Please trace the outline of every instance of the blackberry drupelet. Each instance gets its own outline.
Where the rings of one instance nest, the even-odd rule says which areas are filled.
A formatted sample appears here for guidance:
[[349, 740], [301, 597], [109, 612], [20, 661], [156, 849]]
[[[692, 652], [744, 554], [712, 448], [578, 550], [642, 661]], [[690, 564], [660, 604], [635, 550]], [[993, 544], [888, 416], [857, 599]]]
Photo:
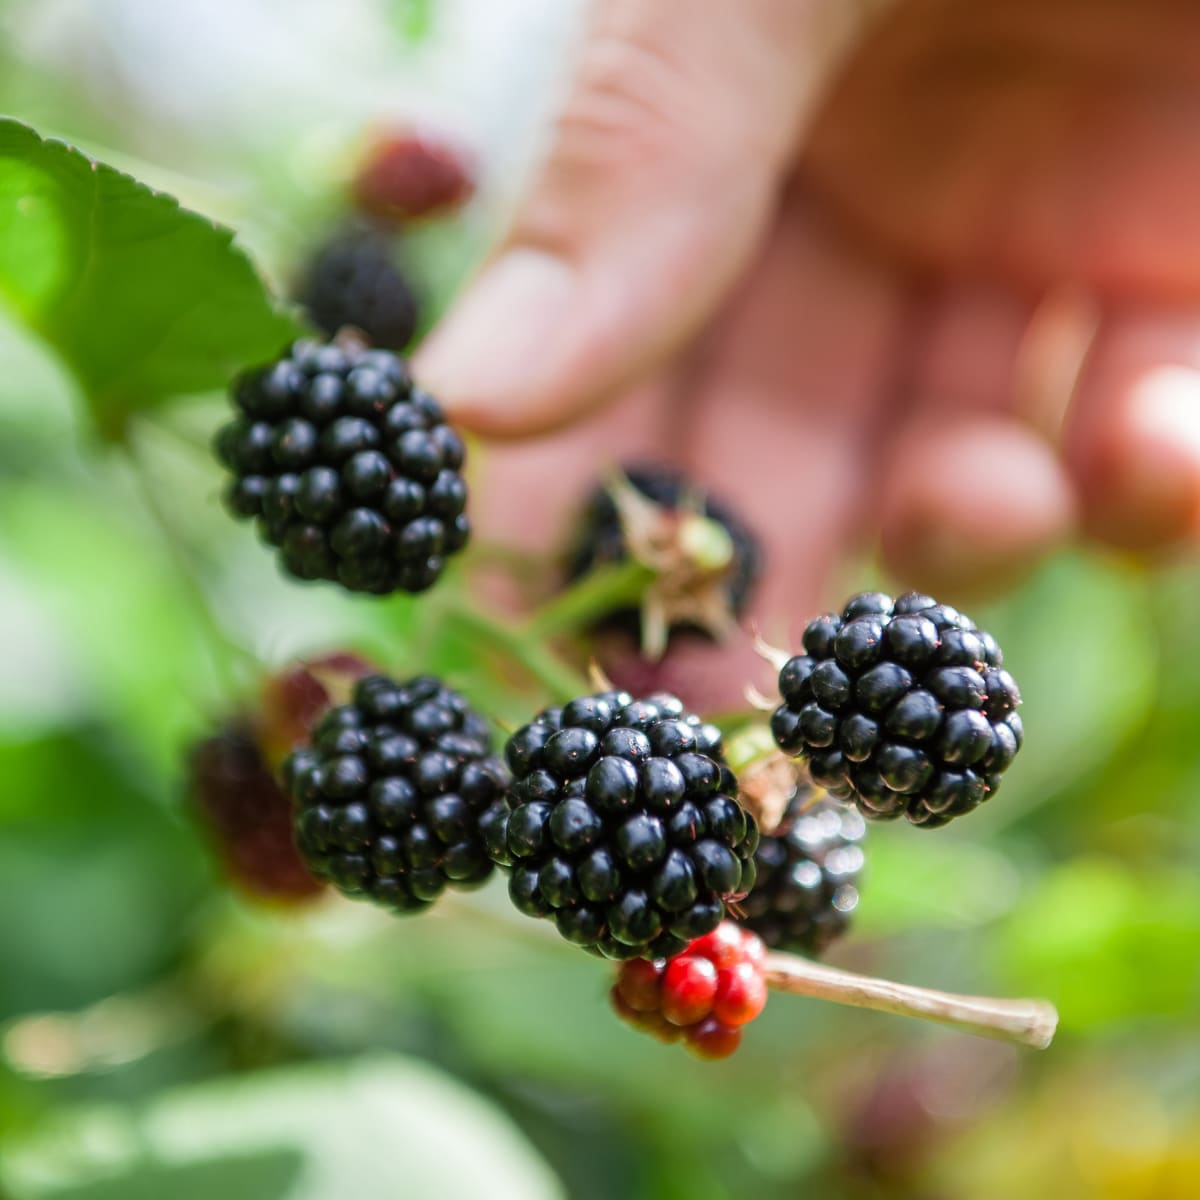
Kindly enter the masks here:
[[501, 759], [491, 754], [488, 724], [457, 694], [432, 677], [420, 676], [401, 684], [379, 674], [358, 681], [349, 704], [331, 710], [316, 728], [311, 748], [295, 751], [284, 768], [295, 805], [294, 824], [297, 847], [312, 873], [350, 896], [363, 896], [399, 913], [422, 911], [448, 887], [469, 888], [484, 882], [493, 868], [478, 829], [480, 816], [503, 797], [509, 777]]
[[757, 879], [754, 889], [741, 904], [740, 922], [759, 935], [769, 947], [814, 955], [819, 954], [846, 931], [859, 899], [857, 880], [863, 865], [862, 843], [866, 825], [858, 810], [826, 799], [814, 801], [813, 789], [805, 785], [797, 788], [775, 833], [762, 836], [756, 856]]
[[402, 351], [412, 339], [419, 321], [418, 301], [409, 282], [396, 264], [393, 239], [376, 229], [355, 227], [337, 232], [319, 248], [307, 266], [296, 297], [315, 326], [331, 338], [346, 326], [357, 329], [377, 348]]
[[325, 886], [310, 873], [293, 844], [289, 798], [267, 763], [252, 725], [248, 721], [232, 720], [218, 733], [194, 745], [188, 760], [188, 801], [212, 842], [230, 879], [254, 898], [296, 903], [320, 895]]
[[757, 825], [736, 800], [737, 781], [724, 763], [719, 730], [687, 712], [676, 698], [662, 693], [637, 702], [627, 693], [605, 691], [544, 712], [509, 738], [505, 751], [514, 779], [507, 806], [496, 806], [481, 824], [493, 858], [511, 868], [509, 890], [515, 906], [526, 915], [553, 919], [563, 938], [614, 959], [670, 957], [721, 923], [727, 899], [741, 898], [753, 886]]
[[[729, 616], [735, 618], [743, 614], [761, 567], [761, 549], [757, 538], [725, 502], [698, 488], [682, 471], [659, 465], [641, 465], [622, 468], [622, 474], [635, 490], [669, 514], [681, 517], [694, 512], [720, 525], [729, 537], [733, 553], [718, 582], [721, 605]], [[629, 558], [631, 553], [626, 530], [610, 487], [598, 486], [586, 502], [567, 565], [568, 580], [576, 581], [597, 567], [619, 563]], [[642, 620], [638, 608], [629, 605], [607, 614], [598, 624], [638, 632]], [[703, 623], [669, 614], [671, 629], [708, 632]]]
[[335, 581], [352, 591], [385, 594], [398, 590], [422, 592], [440, 577], [447, 557], [465, 547], [471, 531], [464, 511], [468, 492], [460, 471], [465, 455], [463, 443], [432, 396], [413, 385], [403, 360], [388, 351], [368, 349], [353, 338], [342, 337], [327, 345], [301, 340], [280, 361], [248, 372], [235, 383], [234, 398], [240, 416], [217, 432], [216, 452], [235, 477], [225, 496], [234, 517], [256, 520], [263, 538], [278, 549], [283, 568], [298, 579]]
[[791, 658], [780, 671], [779, 684], [783, 702], [772, 715], [772, 732], [782, 751], [806, 758], [814, 782], [841, 798], [852, 797], [867, 819], [891, 819], [903, 814], [915, 825], [932, 829], [974, 809], [994, 792], [1023, 742], [1017, 685], [1003, 666], [998, 643], [955, 609], [916, 592], [895, 599], [881, 593], [863, 593], [852, 598], [841, 615], [827, 614], [809, 623], [803, 637], [805, 654]]

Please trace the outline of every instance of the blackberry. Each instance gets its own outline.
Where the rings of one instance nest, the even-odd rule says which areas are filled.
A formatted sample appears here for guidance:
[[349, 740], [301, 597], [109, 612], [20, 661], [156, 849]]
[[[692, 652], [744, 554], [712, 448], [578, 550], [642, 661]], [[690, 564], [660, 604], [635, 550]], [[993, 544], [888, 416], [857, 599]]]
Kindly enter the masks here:
[[469, 708], [462, 696], [426, 675], [401, 683], [377, 674], [358, 681], [350, 703], [332, 709], [315, 729], [311, 747], [294, 752], [284, 769], [295, 805], [294, 824], [297, 847], [312, 873], [350, 896], [364, 896], [398, 913], [422, 911], [448, 887], [469, 888], [481, 884], [493, 870], [478, 828], [481, 815], [502, 799], [509, 780], [502, 761], [490, 753], [490, 734], [485, 720]]
[[393, 242], [388, 235], [369, 227], [341, 230], [321, 244], [304, 271], [297, 298], [316, 327], [331, 338], [346, 326], [358, 329], [376, 348], [402, 350], [411, 342], [419, 322], [419, 307], [413, 288], [396, 264]]
[[248, 372], [234, 384], [234, 399], [240, 415], [217, 433], [216, 452], [235, 477], [225, 500], [235, 518], [255, 519], [265, 541], [279, 549], [283, 569], [301, 580], [332, 580], [353, 591], [385, 594], [398, 590], [421, 592], [438, 580], [448, 556], [464, 548], [471, 531], [465, 512], [467, 489], [460, 472], [465, 457], [463, 442], [447, 423], [436, 400], [413, 384], [403, 360], [388, 351], [368, 349], [352, 338], [341, 337], [331, 344], [298, 341], [281, 360]]
[[859, 899], [856, 883], [864, 861], [861, 843], [865, 834], [865, 821], [855, 809], [826, 799], [815, 802], [811, 787], [799, 786], [788, 804], [778, 830], [762, 837], [755, 857], [757, 880], [753, 892], [741, 903], [741, 923], [759, 935], [769, 947], [818, 955], [846, 931]]
[[[647, 560], [658, 571], [690, 576], [671, 581], [663, 615], [668, 632], [685, 630], [717, 635], [745, 610], [761, 567], [759, 540], [726, 503], [696, 487], [682, 471], [659, 465], [641, 465], [623, 468], [623, 476], [634, 496], [650, 502], [643, 512], [630, 513], [610, 486], [597, 487], [585, 504], [567, 566], [568, 579], [574, 582], [598, 567], [620, 563], [632, 557]], [[689, 516], [699, 516], [717, 524], [729, 538], [728, 559], [714, 570], [696, 561], [684, 527]], [[604, 615], [597, 624], [645, 635], [645, 610], [627, 604]], [[631, 528], [645, 523], [649, 528]]]
[[676, 698], [660, 693], [636, 702], [628, 693], [609, 691], [545, 711], [510, 737], [504, 750], [514, 778], [508, 807], [496, 807], [484, 823], [484, 833], [494, 858], [511, 869], [509, 891], [516, 907], [526, 915], [553, 919], [563, 938], [612, 959], [670, 957], [721, 923], [727, 900], [741, 897], [753, 886], [757, 825], [738, 803], [736, 778], [724, 763], [719, 730], [687, 712]]
[[806, 653], [789, 659], [779, 674], [782, 701], [770, 721], [775, 741], [788, 754], [805, 756], [814, 782], [840, 798], [852, 797], [867, 819], [892, 819], [903, 814], [915, 825], [933, 829], [971, 810], [994, 793], [1023, 742], [1019, 692], [994, 638], [953, 608], [914, 591], [895, 599], [881, 593], [863, 593], [852, 598], [841, 615], [827, 614], [809, 623], [802, 638]]
[[289, 798], [268, 766], [251, 723], [235, 718], [218, 733], [194, 745], [188, 761], [188, 797], [190, 805], [210, 837], [229, 877], [245, 892], [258, 899], [297, 902], [319, 895], [325, 886], [309, 872], [293, 844]]

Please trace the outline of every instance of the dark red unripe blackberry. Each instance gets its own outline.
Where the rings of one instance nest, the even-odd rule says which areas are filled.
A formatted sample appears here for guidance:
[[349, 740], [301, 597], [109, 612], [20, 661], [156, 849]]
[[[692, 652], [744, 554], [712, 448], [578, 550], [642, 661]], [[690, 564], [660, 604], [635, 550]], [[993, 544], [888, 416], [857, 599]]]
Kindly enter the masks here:
[[404, 129], [379, 136], [370, 147], [353, 182], [353, 195], [360, 210], [374, 217], [399, 223], [448, 213], [462, 205], [474, 191], [473, 167], [461, 149], [430, 133]]
[[808, 954], [820, 954], [847, 929], [859, 901], [857, 883], [863, 864], [862, 842], [866, 826], [857, 809], [827, 799], [813, 803], [813, 792], [807, 785], [799, 787], [788, 803], [780, 823], [774, 834], [762, 836], [755, 858], [758, 879], [752, 892], [741, 904], [739, 923], [753, 930], [769, 947]]
[[[636, 492], [663, 510], [659, 519], [662, 527], [647, 531], [647, 537], [661, 553], [661, 544], [673, 535], [672, 525], [680, 527], [689, 515], [699, 515], [719, 525], [728, 536], [731, 551], [729, 560], [710, 581], [698, 575], [699, 588], [708, 588], [714, 595], [686, 597], [681, 612], [665, 612], [671, 630], [716, 633], [722, 624], [742, 615], [760, 571], [761, 551], [757, 537], [724, 501], [697, 487], [682, 471], [656, 464], [624, 467], [622, 474]], [[573, 582], [598, 567], [623, 562], [631, 556], [630, 534], [610, 486], [598, 486], [585, 503], [568, 561], [567, 576]], [[614, 609], [597, 623], [601, 626], [627, 629], [635, 634], [641, 629], [642, 613], [634, 605]], [[722, 611], [708, 620], [702, 619], [703, 610], [715, 601]], [[686, 547], [680, 547], [681, 556], [686, 554]]]
[[305, 269], [297, 290], [297, 300], [305, 309], [312, 323], [330, 338], [344, 328], [357, 329], [376, 348], [398, 351], [405, 349], [414, 336], [419, 320], [419, 306], [412, 286], [398, 266], [394, 240], [381, 231], [367, 226], [342, 229], [320, 245]]
[[236, 381], [233, 394], [240, 415], [216, 434], [217, 453], [234, 477], [225, 499], [234, 516], [255, 519], [263, 539], [279, 549], [282, 568], [299, 579], [336, 581], [350, 590], [384, 594], [400, 590], [419, 592], [431, 586], [442, 573], [447, 558], [465, 547], [471, 530], [465, 513], [467, 493], [461, 474], [465, 449], [435, 400], [413, 384], [404, 361], [389, 351], [369, 349], [349, 336], [328, 344], [300, 341], [278, 362], [250, 371]]
[[675, 697], [659, 694], [637, 702], [627, 693], [607, 692], [546, 711], [511, 736], [504, 751], [515, 780], [509, 794], [510, 812], [490, 812], [484, 834], [495, 861], [511, 867], [510, 894], [517, 909], [530, 916], [551, 918], [566, 939], [609, 958], [668, 958], [720, 924], [727, 900], [743, 896], [753, 884], [757, 825], [736, 801], [737, 782], [723, 762], [719, 731], [687, 712]]
[[493, 869], [480, 825], [491, 809], [502, 805], [509, 775], [500, 759], [491, 754], [489, 726], [458, 694], [427, 675], [401, 683], [376, 674], [358, 681], [350, 703], [332, 709], [316, 728], [311, 747], [297, 751], [289, 759], [285, 772], [295, 805], [295, 841], [310, 871], [348, 895], [365, 897], [397, 912], [422, 911], [447, 887], [470, 888], [482, 883]]
[[231, 881], [253, 898], [293, 903], [310, 899], [324, 891], [324, 885], [310, 873], [293, 844], [290, 799], [268, 764], [249, 721], [233, 720], [219, 733], [194, 745], [188, 763], [188, 800], [209, 837]]
[[1023, 727], [1015, 710], [1021, 698], [994, 639], [957, 610], [916, 592], [894, 600], [882, 593], [864, 593], [851, 599], [842, 614], [827, 614], [808, 624], [803, 637], [805, 653], [789, 660], [778, 676], [782, 702], [770, 721], [775, 740], [786, 753], [805, 757], [814, 782], [841, 798], [852, 798], [867, 819], [891, 819], [904, 814], [911, 823], [931, 829], [969, 811], [993, 794], [1023, 741]]

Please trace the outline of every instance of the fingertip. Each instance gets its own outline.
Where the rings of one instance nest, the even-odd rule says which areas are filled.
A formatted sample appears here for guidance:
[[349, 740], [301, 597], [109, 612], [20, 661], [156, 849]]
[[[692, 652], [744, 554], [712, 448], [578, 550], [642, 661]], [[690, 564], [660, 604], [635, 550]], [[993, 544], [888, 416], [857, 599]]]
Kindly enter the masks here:
[[573, 370], [578, 348], [570, 321], [578, 319], [579, 284], [576, 266], [564, 257], [523, 245], [508, 250], [488, 266], [424, 343], [413, 361], [416, 378], [439, 398], [456, 423], [486, 437], [511, 438], [549, 431], [569, 421], [590, 399], [586, 376]]
[[1076, 519], [1076, 502], [1069, 480], [1050, 447], [1032, 431], [1012, 419], [996, 416], [970, 416], [912, 430], [896, 444], [882, 490], [882, 551], [889, 570], [904, 583], [947, 597], [969, 599], [1011, 584], [1072, 534]]
[[1163, 364], [1147, 366], [1131, 377], [1098, 381], [1094, 390], [1111, 392], [1107, 398], [1099, 397], [1104, 416], [1078, 440], [1071, 461], [1082, 497], [1085, 527], [1092, 536], [1118, 547], [1145, 553], [1170, 549], [1195, 536], [1200, 528], [1200, 370], [1188, 366]]

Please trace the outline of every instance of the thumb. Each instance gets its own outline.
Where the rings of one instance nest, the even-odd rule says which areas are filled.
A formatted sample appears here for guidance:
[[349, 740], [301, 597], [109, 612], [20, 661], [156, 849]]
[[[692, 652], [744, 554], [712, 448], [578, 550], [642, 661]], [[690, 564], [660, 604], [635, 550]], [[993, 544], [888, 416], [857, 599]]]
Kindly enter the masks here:
[[490, 436], [522, 436], [567, 424], [658, 364], [706, 320], [750, 256], [765, 226], [792, 153], [813, 74], [803, 69], [819, 5], [788, 0], [760, 0], [709, 7], [698, 20], [694, 0], [605, 0], [597, 5], [550, 154], [501, 249], [417, 355], [418, 374], [462, 424]]

